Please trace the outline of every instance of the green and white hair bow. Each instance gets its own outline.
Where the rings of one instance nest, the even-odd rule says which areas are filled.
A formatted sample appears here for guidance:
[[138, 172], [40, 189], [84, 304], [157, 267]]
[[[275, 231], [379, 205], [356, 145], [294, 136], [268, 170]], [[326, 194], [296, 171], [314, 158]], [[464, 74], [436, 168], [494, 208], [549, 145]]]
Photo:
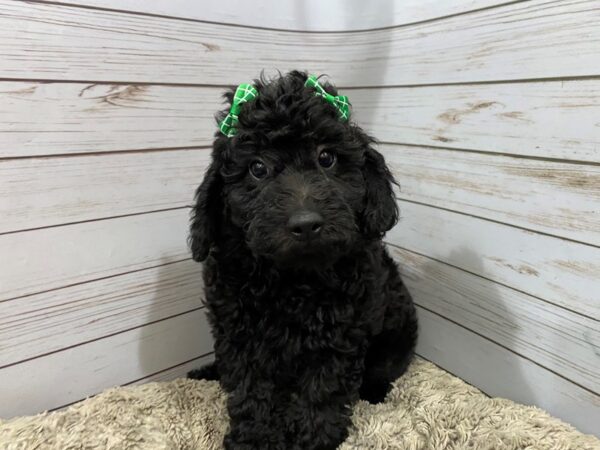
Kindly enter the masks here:
[[[242, 104], [252, 101], [258, 96], [258, 92], [255, 87], [250, 84], [244, 83], [238, 86], [235, 92], [230, 111], [224, 119], [219, 124], [220, 132], [228, 137], [232, 137], [237, 133], [238, 117]], [[346, 96], [335, 96], [326, 92], [324, 88], [319, 84], [316, 76], [310, 75], [305, 83], [305, 86], [315, 89], [315, 95], [322, 97], [327, 102], [334, 106], [339, 111], [340, 120], [347, 121], [350, 116], [350, 108], [351, 104]]]
[[326, 101], [334, 106], [338, 110], [340, 117], [341, 121], [347, 121], [350, 116], [350, 103], [347, 96], [335, 96], [326, 92], [324, 88], [319, 84], [316, 76], [312, 75], [308, 77], [305, 86], [313, 88], [316, 90], [315, 94], [322, 97]]
[[238, 86], [235, 92], [230, 111], [226, 117], [220, 122], [219, 126], [220, 130], [225, 136], [230, 137], [234, 136], [237, 132], [238, 119], [238, 115], [241, 109], [241, 105], [253, 100], [258, 96], [258, 92], [254, 86], [245, 83]]

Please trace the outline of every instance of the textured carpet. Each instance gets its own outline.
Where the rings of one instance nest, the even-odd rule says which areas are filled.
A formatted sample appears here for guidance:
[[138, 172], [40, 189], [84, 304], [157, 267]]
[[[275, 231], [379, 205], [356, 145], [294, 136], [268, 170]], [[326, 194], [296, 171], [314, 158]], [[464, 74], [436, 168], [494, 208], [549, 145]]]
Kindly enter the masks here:
[[[572, 427], [536, 408], [519, 405], [507, 400], [489, 398], [476, 389], [425, 361], [416, 360], [406, 375], [396, 382], [395, 387], [383, 404], [373, 406], [361, 401], [356, 406], [353, 419], [354, 427], [341, 449], [404, 449], [408, 450], [461, 449], [528, 449], [577, 450], [600, 449], [600, 440], [580, 433]], [[180, 379], [172, 382], [111, 389], [95, 397], [74, 405], [63, 411], [0, 422], [0, 449], [75, 450], [118, 449], [205, 450], [218, 449], [227, 427], [224, 395], [216, 382]]]

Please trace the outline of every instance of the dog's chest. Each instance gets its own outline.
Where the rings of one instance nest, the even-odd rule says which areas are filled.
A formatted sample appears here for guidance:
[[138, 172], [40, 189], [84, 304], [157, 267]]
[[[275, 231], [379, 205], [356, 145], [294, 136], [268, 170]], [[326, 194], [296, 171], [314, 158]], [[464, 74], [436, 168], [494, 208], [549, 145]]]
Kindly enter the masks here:
[[319, 367], [326, 361], [355, 360], [364, 352], [373, 321], [373, 312], [379, 309], [375, 304], [382, 299], [378, 278], [373, 276], [363, 276], [367, 271], [359, 271], [361, 276], [344, 276], [336, 274], [330, 278], [320, 281], [308, 276], [304, 279], [278, 276], [267, 276], [263, 273], [241, 277], [237, 271], [235, 277], [219, 277], [217, 282], [207, 287], [208, 305], [211, 312], [211, 322], [216, 332], [218, 354], [247, 358], [249, 364], [262, 366], [264, 371], [289, 374], [300, 373], [312, 367]]
[[257, 297], [244, 299], [241, 303], [239, 313], [244, 319], [244, 328], [253, 330], [247, 341], [259, 351], [277, 358], [283, 364], [287, 365], [297, 361], [306, 361], [317, 354], [330, 356], [353, 353], [357, 350], [365, 336], [361, 321], [360, 301], [342, 291], [318, 285], [300, 285], [288, 284]]

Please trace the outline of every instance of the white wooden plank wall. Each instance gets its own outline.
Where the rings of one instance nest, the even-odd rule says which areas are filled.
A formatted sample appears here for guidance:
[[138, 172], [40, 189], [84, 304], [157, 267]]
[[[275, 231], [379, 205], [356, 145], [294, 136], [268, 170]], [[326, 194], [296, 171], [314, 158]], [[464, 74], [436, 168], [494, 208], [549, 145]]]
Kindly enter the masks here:
[[596, 0], [333, 1], [265, 1], [248, 13], [247, 2], [174, 0], [67, 0], [60, 2], [0, 0], [0, 417], [7, 417], [60, 407], [114, 385], [174, 378], [210, 358], [212, 344], [204, 317], [199, 267], [190, 261], [186, 245], [188, 206], [206, 165], [223, 87], [253, 79], [262, 70], [297, 68], [326, 73], [352, 98], [356, 120], [384, 143], [380, 146], [403, 188], [397, 191], [403, 218], [387, 239], [419, 307], [422, 337], [417, 352], [489, 393], [542, 407], [587, 432], [600, 434], [600, 122], [600, 8]]

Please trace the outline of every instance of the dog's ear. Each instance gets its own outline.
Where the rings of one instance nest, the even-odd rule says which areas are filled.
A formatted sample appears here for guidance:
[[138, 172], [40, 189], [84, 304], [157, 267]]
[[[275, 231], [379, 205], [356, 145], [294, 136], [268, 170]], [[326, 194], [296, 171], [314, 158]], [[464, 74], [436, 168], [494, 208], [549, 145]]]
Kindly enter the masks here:
[[204, 261], [207, 257], [212, 246], [216, 243], [218, 236], [223, 208], [222, 191], [223, 185], [222, 178], [219, 172], [219, 165], [213, 157], [213, 161], [206, 172], [203, 180], [196, 192], [195, 197], [195, 204], [192, 211], [192, 215], [189, 240], [193, 258], [196, 261]]
[[386, 164], [383, 156], [369, 145], [367, 144], [364, 155], [364, 161], [363, 174], [366, 185], [365, 204], [362, 218], [363, 234], [369, 238], [381, 238], [390, 229], [395, 225], [398, 219], [399, 212], [392, 184], [396, 184], [392, 174]]

